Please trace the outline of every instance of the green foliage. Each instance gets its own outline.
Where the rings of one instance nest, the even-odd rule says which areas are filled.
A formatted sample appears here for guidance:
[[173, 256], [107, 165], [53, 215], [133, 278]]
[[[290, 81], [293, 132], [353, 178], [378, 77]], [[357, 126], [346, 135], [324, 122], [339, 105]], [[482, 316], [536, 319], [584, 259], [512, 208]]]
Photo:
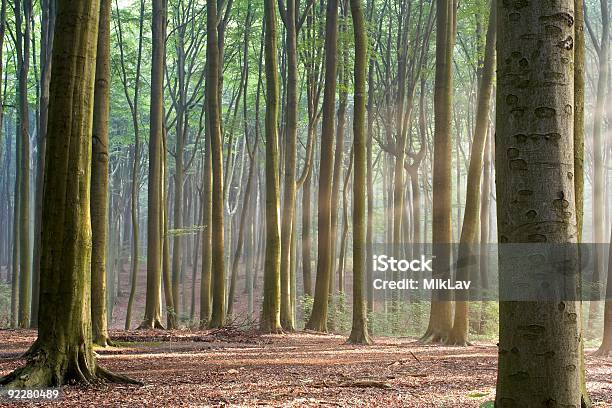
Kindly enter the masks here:
[[409, 337], [421, 335], [424, 331], [427, 325], [430, 307], [430, 302], [409, 302], [399, 301], [395, 308], [396, 312], [392, 312], [391, 302], [388, 303], [387, 311], [375, 311], [369, 314], [369, 320], [371, 322], [371, 328], [373, 333], [379, 336], [398, 336]]
[[314, 297], [307, 295], [309, 294], [305, 294], [299, 297], [299, 307], [301, 311], [301, 317], [302, 327], [306, 324], [312, 312], [313, 305], [314, 301]]
[[11, 303], [10, 299], [11, 295], [10, 290], [10, 286], [4, 283], [0, 283], [0, 328], [4, 328], [9, 327], [10, 323], [10, 307]]
[[499, 313], [499, 303], [495, 301], [485, 301], [481, 302], [471, 302], [469, 312], [470, 313], [469, 318], [471, 323], [471, 334], [481, 336], [486, 339], [494, 339], [498, 337]]
[[349, 331], [351, 327], [351, 320], [352, 316], [350, 308], [347, 306], [346, 295], [347, 294], [338, 292], [331, 297], [328, 309], [328, 327], [333, 328], [333, 332], [345, 333]]
[[[341, 333], [347, 333], [351, 327], [351, 318], [352, 320], [351, 308], [347, 305], [346, 294], [338, 292], [330, 298], [328, 306], [328, 327], [331, 331]], [[302, 325], [305, 325], [310, 317], [314, 301], [313, 297], [307, 295], [299, 296], [299, 305], [301, 312], [301, 319]]]

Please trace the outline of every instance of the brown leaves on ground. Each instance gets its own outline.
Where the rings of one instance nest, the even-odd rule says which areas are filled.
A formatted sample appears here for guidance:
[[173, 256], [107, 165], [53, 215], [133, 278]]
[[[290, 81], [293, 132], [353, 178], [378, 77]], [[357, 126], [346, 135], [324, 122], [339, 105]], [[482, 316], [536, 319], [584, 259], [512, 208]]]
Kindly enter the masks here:
[[[463, 348], [417, 345], [410, 339], [377, 339], [374, 346], [344, 345], [345, 337], [301, 333], [286, 335], [263, 335], [229, 329], [212, 331], [116, 331], [111, 335], [120, 347], [97, 349], [100, 363], [115, 372], [125, 374], [144, 382], [145, 386], [107, 385], [87, 388], [76, 386], [64, 387], [63, 400], [54, 406], [93, 407], [204, 407], [214, 406], [259, 407], [263, 406], [302, 407], [334, 406], [349, 407], [477, 407], [494, 398], [496, 366], [496, 348], [492, 343]], [[588, 355], [587, 359], [588, 387], [596, 407], [612, 406], [612, 360]], [[35, 337], [35, 331], [0, 331], [0, 376], [23, 363], [20, 357]]]

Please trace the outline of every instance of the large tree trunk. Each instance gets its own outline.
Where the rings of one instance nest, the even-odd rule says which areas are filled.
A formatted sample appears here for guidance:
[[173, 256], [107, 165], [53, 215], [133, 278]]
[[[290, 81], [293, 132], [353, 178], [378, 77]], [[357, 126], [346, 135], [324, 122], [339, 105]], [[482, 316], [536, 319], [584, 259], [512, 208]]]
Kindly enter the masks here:
[[364, 297], [365, 277], [365, 271], [367, 267], [366, 253], [367, 249], [366, 234], [366, 208], [367, 137], [365, 120], [366, 110], [366, 67], [368, 40], [363, 9], [362, 0], [350, 0], [355, 42], [354, 95], [354, 109], [353, 128], [354, 138], [353, 151], [354, 159], [353, 208], [353, 310], [352, 329], [348, 341], [355, 344], [370, 344], [371, 340], [368, 333], [367, 318], [367, 310]]
[[[496, 178], [498, 207], [500, 293], [508, 293], [510, 282], [515, 280], [516, 266], [503, 244], [522, 243], [576, 244], [577, 240], [577, 226], [574, 175], [574, 41], [574, 0], [565, 0], [552, 3], [536, 2], [521, 4], [499, 1], [498, 6], [498, 84], [496, 118]], [[550, 405], [579, 407], [584, 399], [581, 384], [583, 372], [580, 315], [580, 303], [569, 298], [517, 301], [500, 300], [499, 360], [496, 402], [497, 406], [541, 406]], [[541, 254], [542, 244], [538, 244], [536, 251]], [[553, 80], [549, 72], [556, 72]]]
[[266, 185], [265, 194], [266, 246], [265, 251], [263, 308], [260, 324], [260, 329], [265, 332], [275, 333], [282, 330], [280, 321], [281, 303], [281, 264], [280, 219], [279, 209], [280, 205], [280, 185], [278, 171], [278, 146], [279, 142], [277, 120], [278, 115], [279, 87], [276, 40], [277, 36], [276, 19], [276, 8], [273, 0], [264, 0], [265, 44], [266, 102], [265, 131], [265, 146], [266, 156], [265, 165]]
[[[436, 17], [437, 30], [436, 49], [436, 66], [434, 103], [435, 115], [433, 183], [433, 212], [432, 235], [433, 248], [435, 257], [433, 262], [434, 278], [446, 279], [450, 277], [450, 245], [452, 241], [451, 208], [451, 174], [452, 152], [451, 138], [452, 94], [452, 58], [455, 39], [455, 23], [456, 9], [455, 0], [437, 0]], [[432, 296], [429, 325], [421, 341], [426, 342], [437, 342], [444, 341], [449, 334], [452, 324], [452, 304], [448, 298], [450, 292], [443, 292], [433, 291]]]
[[[489, 115], [495, 65], [496, 15], [496, 0], [492, 0], [486, 41], [484, 62], [478, 97], [475, 129], [472, 144], [468, 173], [465, 210], [458, 251], [457, 272], [456, 279], [465, 281], [473, 279], [478, 271], [475, 267], [478, 263], [475, 247], [478, 242], [481, 178], [483, 165], [484, 153], [489, 122]], [[450, 333], [447, 344], [463, 346], [468, 345], [469, 315], [469, 306], [467, 293], [459, 293], [456, 299], [453, 328]]]
[[101, 0], [100, 9], [95, 78], [93, 123], [92, 148], [91, 205], [92, 248], [91, 271], [91, 303], [92, 337], [95, 344], [104, 347], [109, 344], [106, 301], [107, 297], [106, 282], [107, 269], [106, 262], [108, 231], [109, 140], [110, 84], [110, 26], [111, 0]]
[[11, 388], [37, 388], [62, 385], [72, 381], [91, 383], [99, 379], [122, 380], [128, 379], [110, 373], [98, 366], [92, 347], [90, 309], [90, 278], [91, 256], [90, 198], [92, 114], [99, 5], [98, 0], [70, 1], [59, 0], [50, 95], [47, 141], [47, 154], [43, 201], [41, 269], [41, 289], [38, 338], [28, 352], [26, 365], [0, 379], [0, 383]]
[[323, 332], [327, 332], [327, 321], [329, 294], [333, 255], [331, 251], [331, 198], [333, 175], [333, 157], [335, 117], [335, 100], [337, 77], [338, 2], [337, 0], [329, 0], [327, 4], [325, 38], [325, 85], [324, 89], [320, 163], [318, 203], [318, 255], [314, 302], [311, 315], [306, 325], [307, 329]]
[[145, 312], [144, 318], [139, 328], [144, 329], [163, 328], [161, 321], [161, 297], [162, 257], [163, 253], [162, 240], [163, 227], [162, 223], [163, 211], [163, 181], [162, 177], [163, 155], [163, 88], [165, 57], [165, 48], [167, 5], [166, 0], [153, 0], [152, 35], [153, 50], [152, 55], [151, 78], [150, 125], [149, 152], [148, 205], [147, 238], [147, 278]]

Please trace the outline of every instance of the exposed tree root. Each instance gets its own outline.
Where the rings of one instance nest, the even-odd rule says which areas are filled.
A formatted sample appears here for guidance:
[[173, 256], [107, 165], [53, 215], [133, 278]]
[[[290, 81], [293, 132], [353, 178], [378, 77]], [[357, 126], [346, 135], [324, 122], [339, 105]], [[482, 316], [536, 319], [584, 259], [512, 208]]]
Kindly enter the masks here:
[[444, 343], [444, 345], [448, 346], [465, 347], [473, 346], [473, 344], [465, 339], [449, 337]]
[[160, 318], [158, 317], [154, 317], [156, 318], [145, 318], [141, 324], [137, 327], [137, 330], [147, 330], [156, 329], [165, 330], [165, 328], [161, 322]]
[[107, 336], [101, 336], [98, 338], [93, 340], [93, 344], [98, 347], [106, 348], [107, 347], [115, 347], [115, 345], [111, 339]]
[[353, 330], [350, 335], [345, 344], [366, 345], [372, 345], [373, 341], [369, 335], [362, 330]]
[[115, 383], [122, 383], [138, 385], [143, 385], [143, 383], [139, 381], [123, 375], [119, 374], [113, 373], [104, 368], [97, 364], [96, 369], [99, 378], [108, 382]]
[[447, 333], [444, 333], [438, 330], [428, 329], [424, 335], [416, 342], [419, 344], [443, 344], [447, 341], [448, 335]]
[[281, 327], [263, 326], [261, 328], [260, 326], [259, 332], [263, 334], [282, 334], [284, 333], [282, 328]]
[[289, 328], [286, 324], [282, 324], [281, 322], [282, 331], [285, 333], [292, 333], [296, 332], [296, 331], [295, 327], [291, 326]]
[[306, 329], [312, 331], [312, 332], [323, 333], [325, 334], [328, 333], [328, 328], [326, 323], [325, 320], [321, 319], [320, 321], [314, 321], [310, 320], [307, 324], [305, 328]]
[[61, 353], [55, 353], [51, 355], [41, 348], [35, 350], [33, 346], [28, 352], [28, 359], [25, 365], [0, 378], [0, 384], [3, 388], [16, 389], [31, 389], [51, 387], [75, 383], [93, 385], [105, 382], [122, 383], [142, 385], [141, 382], [119, 374], [114, 374], [98, 365], [93, 357], [88, 358], [83, 347], [69, 355]]
[[605, 347], [602, 345], [599, 349], [592, 354], [592, 355], [597, 357], [612, 358], [612, 349]]

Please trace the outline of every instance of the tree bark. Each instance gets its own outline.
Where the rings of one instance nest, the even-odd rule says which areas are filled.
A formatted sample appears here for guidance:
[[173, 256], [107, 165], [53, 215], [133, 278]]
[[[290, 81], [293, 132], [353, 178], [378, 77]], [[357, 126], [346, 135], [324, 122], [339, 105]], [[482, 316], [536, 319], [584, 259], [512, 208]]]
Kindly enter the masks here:
[[312, 312], [306, 325], [307, 329], [322, 332], [327, 332], [327, 321], [329, 294], [333, 255], [331, 251], [331, 198], [333, 175], [333, 151], [335, 135], [335, 100], [337, 77], [338, 4], [338, 0], [329, 0], [327, 4], [325, 38], [325, 85], [324, 89], [320, 163], [318, 203], [318, 251], [317, 272], [315, 286], [315, 294]]
[[164, 77], [167, 0], [153, 0], [152, 29], [152, 42], [153, 46], [151, 70], [150, 130], [149, 145], [148, 211], [147, 232], [147, 279], [145, 309], [145, 314], [139, 329], [150, 329], [163, 328], [161, 321], [161, 290], [163, 250], [162, 242], [163, 226], [162, 222], [163, 212], [163, 181], [162, 176], [164, 116], [163, 111], [163, 83]]
[[[488, 128], [495, 64], [496, 22], [496, 0], [492, 0], [485, 49], [485, 54], [481, 80], [479, 86], [476, 119], [468, 172], [465, 210], [458, 251], [457, 271], [456, 279], [467, 281], [476, 277], [478, 261], [474, 249], [478, 240], [481, 180], [484, 151]], [[469, 306], [467, 292], [456, 297], [453, 327], [446, 344], [462, 346], [468, 345], [469, 315]]]
[[[577, 240], [577, 226], [574, 177], [574, 28], [574, 0], [566, 0], [553, 3], [498, 3], [498, 84], [496, 116], [496, 172], [499, 254], [500, 293], [507, 293], [507, 277], [516, 274], [514, 263], [505, 250], [504, 244], [525, 243], [575, 244]], [[551, 405], [580, 407], [582, 402], [581, 379], [583, 373], [579, 302], [561, 298], [557, 300], [500, 301], [499, 362], [497, 384], [496, 406], [516, 406]], [[573, 266], [568, 265], [568, 279]], [[550, 76], [551, 71], [559, 74]]]
[[[599, 349], [593, 354], [600, 357], [612, 357], [612, 238], [611, 240], [608, 263], [607, 282], [605, 299], [604, 314], [604, 328], [602, 342]], [[612, 237], [612, 231], [611, 233], [611, 239]]]
[[353, 20], [354, 39], [355, 43], [354, 89], [354, 107], [353, 130], [354, 138], [353, 149], [354, 171], [353, 194], [353, 312], [352, 327], [348, 342], [355, 344], [370, 344], [371, 340], [368, 332], [367, 317], [367, 308], [365, 302], [364, 290], [366, 282], [364, 281], [367, 262], [366, 257], [367, 246], [366, 233], [367, 144], [368, 145], [365, 119], [366, 113], [366, 73], [368, 38], [363, 9], [362, 0], [350, 0], [351, 13]]
[[[609, 0], [600, 0], [602, 21], [602, 27], [601, 38], [597, 52], [599, 64], [599, 73], [597, 85], [595, 108], [593, 116], [593, 197], [592, 201], [593, 215], [593, 243], [598, 244], [603, 244], [605, 240], [605, 222], [599, 222], [604, 220], [605, 196], [605, 181], [604, 154], [606, 148], [603, 138], [603, 130], [605, 102], [609, 76], [609, 46], [610, 42], [609, 35], [610, 31], [609, 16]], [[593, 282], [602, 281], [604, 273], [603, 269], [605, 264], [603, 254], [596, 246], [595, 250]], [[587, 330], [586, 335], [593, 335], [595, 321], [599, 320], [600, 310], [599, 302], [593, 300], [590, 304]]]
[[110, 344], [107, 323], [108, 319], [106, 306], [107, 294], [106, 275], [107, 277], [106, 262], [108, 232], [109, 143], [110, 81], [110, 26], [111, 0], [100, 0], [100, 9], [94, 92], [93, 132], [92, 137], [91, 200], [90, 204], [92, 236], [91, 291], [91, 304], [92, 336], [94, 344], [104, 347]]
[[17, 97], [18, 123], [17, 130], [20, 140], [20, 165], [18, 169], [20, 174], [19, 193], [19, 300], [18, 325], [21, 328], [26, 328], [30, 326], [31, 276], [30, 254], [31, 250], [30, 233], [30, 146], [28, 90], [28, 80], [31, 36], [30, 21], [32, 10], [32, 4], [30, 0], [16, 0], [14, 9], [16, 29], [16, 43], [18, 80], [17, 91]]
[[[40, 231], [42, 212], [42, 199], [44, 176], [46, 141], [46, 134], [48, 117], [49, 90], [51, 71], [51, 55], [53, 47], [53, 34], [55, 23], [56, 6], [54, 1], [44, 0], [41, 3], [41, 43], [40, 62], [41, 66], [39, 114], [38, 142], [36, 182], [34, 236], [32, 282], [32, 298], [31, 317], [30, 322], [32, 327], [35, 327], [38, 321], [39, 283], [40, 277]], [[1, 116], [0, 117], [0, 123], [2, 123]]]
[[[434, 254], [433, 268], [434, 272], [433, 277], [444, 279], [450, 277], [450, 245], [452, 241], [451, 208], [452, 179], [451, 174], [452, 152], [451, 138], [452, 96], [452, 57], [455, 39], [455, 21], [456, 9], [454, 0], [436, 0], [436, 11], [437, 36], [436, 45], [436, 64], [434, 106], [435, 114], [433, 188], [433, 209], [432, 238]], [[448, 298], [450, 292], [433, 291], [429, 323], [426, 332], [421, 339], [422, 342], [436, 342], [445, 341], [449, 334], [452, 324], [452, 304]]]
[[265, 48], [266, 100], [265, 132], [266, 150], [265, 170], [266, 180], [265, 196], [266, 244], [265, 252], [263, 308], [260, 325], [261, 331], [269, 333], [276, 333], [282, 330], [280, 318], [281, 310], [281, 248], [280, 213], [280, 184], [278, 172], [279, 159], [278, 154], [278, 122], [279, 85], [276, 40], [277, 36], [276, 19], [276, 9], [273, 0], [264, 0]]
[[72, 381], [91, 383], [101, 379], [113, 381], [134, 381], [108, 372], [97, 364], [92, 348], [90, 306], [91, 231], [90, 224], [90, 192], [92, 115], [99, 8], [98, 0], [69, 1], [59, 0], [58, 7], [50, 96], [47, 141], [47, 156], [46, 165], [43, 201], [41, 269], [41, 289], [38, 338], [27, 353], [27, 364], [0, 379], [0, 384], [10, 388], [38, 388], [63, 385]]
[[224, 215], [223, 182], [223, 166], [222, 153], [223, 145], [220, 112], [220, 58], [218, 24], [218, 12], [216, 2], [212, 1], [207, 3], [207, 94], [210, 143], [210, 157], [212, 169], [212, 203], [211, 232], [212, 236], [211, 255], [212, 307], [209, 328], [223, 327], [225, 320], [225, 270], [224, 247]]

